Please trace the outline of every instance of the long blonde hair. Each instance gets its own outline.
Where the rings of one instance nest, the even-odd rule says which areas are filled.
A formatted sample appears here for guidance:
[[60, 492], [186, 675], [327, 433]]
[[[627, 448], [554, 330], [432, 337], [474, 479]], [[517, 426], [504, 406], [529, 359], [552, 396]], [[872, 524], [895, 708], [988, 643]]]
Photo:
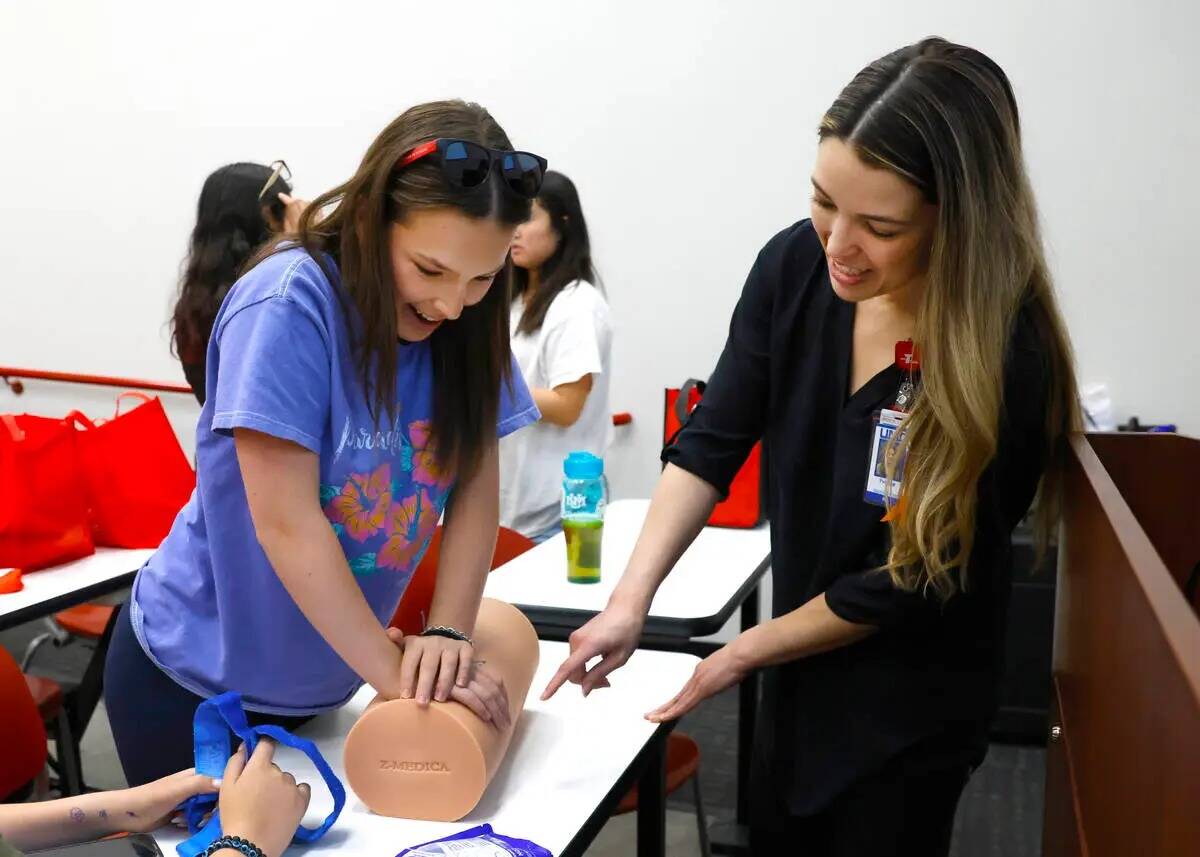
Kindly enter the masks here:
[[1017, 106], [1010, 83], [1001, 68], [981, 52], [933, 37], [889, 54], [863, 69], [837, 98], [824, 117], [818, 135], [847, 142], [868, 165], [890, 169], [920, 189], [928, 201], [938, 206], [924, 296], [917, 317], [915, 339], [921, 355], [921, 388], [898, 444], [906, 459], [901, 503], [890, 519], [892, 543], [885, 568], [896, 585], [908, 590], [931, 588], [942, 600], [969, 586], [967, 573], [973, 545], [980, 477], [996, 456], [1004, 393], [1004, 362], [1018, 313], [1024, 305], [1031, 312], [1049, 368], [1045, 427], [1047, 464], [1037, 502], [1039, 545], [1045, 546], [1057, 517], [1065, 435], [1079, 425], [1077, 393], [1070, 342], [1057, 305], [1043, 252], [1035, 202], [1023, 163]]

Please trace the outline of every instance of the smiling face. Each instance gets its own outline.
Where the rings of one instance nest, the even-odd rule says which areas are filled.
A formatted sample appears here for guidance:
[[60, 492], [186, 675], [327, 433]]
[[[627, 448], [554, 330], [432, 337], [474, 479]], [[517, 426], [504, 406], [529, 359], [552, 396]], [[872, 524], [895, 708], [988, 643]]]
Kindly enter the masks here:
[[825, 250], [833, 289], [842, 300], [857, 302], [884, 295], [907, 297], [923, 288], [938, 207], [926, 201], [919, 189], [890, 170], [868, 166], [849, 144], [831, 136], [820, 143], [813, 173], [812, 221]]
[[515, 229], [488, 218], [472, 218], [452, 208], [414, 210], [402, 221], [390, 224], [388, 236], [395, 292], [398, 336], [405, 341], [416, 342], [428, 338], [440, 325], [456, 320], [465, 308], [481, 302], [505, 264]]

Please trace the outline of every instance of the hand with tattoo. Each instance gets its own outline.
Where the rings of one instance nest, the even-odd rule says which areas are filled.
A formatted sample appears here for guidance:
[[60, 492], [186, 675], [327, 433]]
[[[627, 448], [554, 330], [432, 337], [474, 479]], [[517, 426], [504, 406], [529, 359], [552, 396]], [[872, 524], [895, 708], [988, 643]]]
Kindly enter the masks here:
[[99, 792], [56, 800], [22, 804], [0, 804], [0, 827], [6, 842], [24, 851], [33, 851], [70, 844], [91, 841], [119, 832], [150, 832], [168, 821], [179, 804], [193, 795], [216, 792], [219, 786], [213, 779], [187, 770], [145, 785], [117, 791]]
[[185, 770], [144, 785], [126, 790], [129, 798], [119, 803], [124, 816], [119, 822], [123, 832], [150, 832], [167, 823], [180, 803], [194, 795], [212, 793], [218, 791], [218, 785], [212, 778], [197, 774], [192, 770]]

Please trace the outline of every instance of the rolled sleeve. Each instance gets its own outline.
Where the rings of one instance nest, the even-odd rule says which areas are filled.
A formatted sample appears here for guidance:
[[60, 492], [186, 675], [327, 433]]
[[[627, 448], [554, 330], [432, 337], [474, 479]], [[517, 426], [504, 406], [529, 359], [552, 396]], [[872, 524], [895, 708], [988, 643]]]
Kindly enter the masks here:
[[826, 602], [831, 612], [845, 621], [887, 630], [895, 630], [926, 625], [941, 618], [944, 605], [934, 593], [919, 590], [910, 592], [896, 587], [887, 572], [873, 568], [839, 576], [825, 591]]
[[541, 417], [515, 358], [511, 358], [511, 381], [502, 383], [497, 424], [497, 439], [502, 438], [538, 421]]
[[600, 374], [603, 370], [600, 336], [594, 315], [591, 311], [566, 314], [553, 328], [545, 333], [543, 352], [547, 380], [550, 388], [575, 382], [590, 374]]
[[292, 442], [318, 454], [329, 412], [331, 359], [328, 340], [320, 324], [305, 309], [285, 295], [273, 295], [241, 308], [224, 321], [215, 339], [218, 362], [215, 390], [209, 392], [214, 400], [212, 431], [229, 435], [237, 428], [251, 429]]

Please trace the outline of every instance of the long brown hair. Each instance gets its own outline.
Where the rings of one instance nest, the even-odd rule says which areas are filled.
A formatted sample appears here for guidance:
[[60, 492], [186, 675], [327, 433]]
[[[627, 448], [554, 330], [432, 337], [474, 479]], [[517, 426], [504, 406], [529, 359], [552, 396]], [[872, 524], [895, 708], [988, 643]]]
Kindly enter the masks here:
[[[508, 136], [486, 110], [479, 105], [456, 100], [415, 105], [389, 124], [369, 147], [355, 174], [347, 181], [314, 199], [301, 218], [295, 239], [325, 270], [345, 304], [354, 340], [356, 362], [373, 420], [394, 419], [398, 345], [394, 284], [387, 227], [421, 209], [452, 208], [472, 218], [488, 218], [515, 227], [529, 218], [531, 203], [494, 177], [471, 189], [449, 185], [435, 161], [425, 158], [400, 170], [395, 167], [403, 155], [420, 144], [438, 138], [465, 139], [494, 149], [512, 149]], [[480, 304], [465, 307], [457, 320], [443, 324], [431, 336], [433, 371], [433, 431], [439, 464], [461, 479], [474, 473], [486, 444], [495, 436], [501, 384], [510, 381], [511, 357], [507, 311], [512, 268], [510, 259]], [[340, 276], [332, 276], [324, 254], [335, 260]]]
[[1018, 313], [1026, 305], [1049, 364], [1045, 434], [1049, 448], [1037, 505], [1039, 541], [1044, 547], [1057, 516], [1061, 489], [1061, 463], [1066, 433], [1079, 426], [1078, 399], [1070, 344], [1045, 261], [1035, 202], [1023, 162], [1017, 104], [1010, 84], [1001, 67], [979, 51], [932, 37], [892, 53], [865, 67], [842, 92], [825, 115], [818, 136], [843, 140], [870, 166], [888, 169], [915, 185], [938, 208], [925, 291], [916, 321], [916, 341], [921, 353], [921, 388], [899, 445], [906, 456], [902, 508], [891, 519], [892, 544], [886, 568], [895, 583], [905, 589], [931, 588], [944, 599], [966, 585], [975, 527], [979, 479], [996, 454], [1003, 403], [1003, 366]]

